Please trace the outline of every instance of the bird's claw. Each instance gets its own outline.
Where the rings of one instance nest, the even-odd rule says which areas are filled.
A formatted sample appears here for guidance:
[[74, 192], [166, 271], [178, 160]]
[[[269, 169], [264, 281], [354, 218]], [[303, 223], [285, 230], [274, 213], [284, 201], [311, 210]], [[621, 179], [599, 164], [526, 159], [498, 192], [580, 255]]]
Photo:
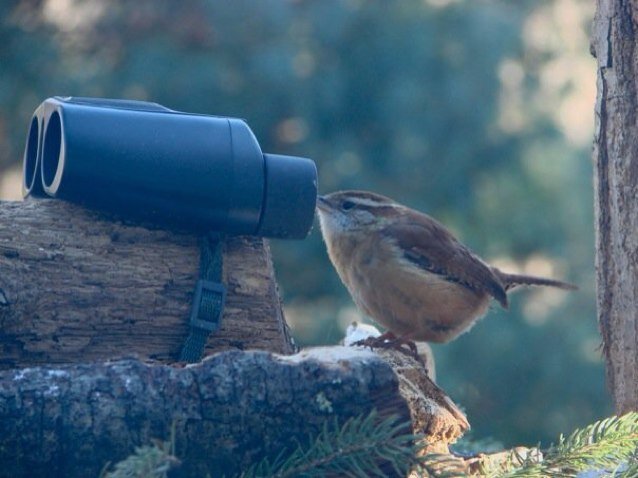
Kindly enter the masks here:
[[391, 349], [400, 352], [414, 359], [425, 367], [425, 364], [422, 358], [418, 353], [417, 346], [413, 341], [391, 335], [382, 334], [380, 337], [368, 337], [353, 343], [352, 346], [358, 346], [369, 347], [372, 351], [374, 348]]

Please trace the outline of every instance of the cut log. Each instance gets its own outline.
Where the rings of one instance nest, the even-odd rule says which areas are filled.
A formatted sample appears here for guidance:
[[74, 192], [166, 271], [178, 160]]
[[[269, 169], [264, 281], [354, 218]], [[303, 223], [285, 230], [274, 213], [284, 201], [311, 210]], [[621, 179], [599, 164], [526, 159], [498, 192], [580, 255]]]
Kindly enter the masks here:
[[[126, 224], [75, 205], [56, 200], [30, 200], [23, 202], [0, 202], [0, 369], [46, 364], [87, 362], [135, 355], [165, 362], [175, 361], [187, 335], [192, 296], [199, 273], [200, 238], [190, 234]], [[211, 336], [206, 347], [206, 353], [227, 349], [260, 349], [286, 354], [294, 350], [282, 312], [267, 240], [254, 237], [233, 237], [226, 240], [224, 259], [223, 278], [228, 292], [221, 328]]]
[[[441, 388], [437, 386], [430, 377], [433, 364], [426, 363], [427, 369], [405, 354], [392, 350], [379, 349], [375, 352], [390, 365], [399, 379], [400, 392], [409, 405], [413, 433], [424, 435], [422, 454], [444, 454], [449, 453], [448, 445], [455, 442], [470, 426], [465, 415], [453, 402]], [[428, 344], [420, 344], [425, 346], [429, 349]]]
[[[425, 342], [417, 342], [417, 352], [420, 358], [419, 363], [406, 353], [398, 353], [396, 349], [390, 348], [375, 348], [376, 353], [390, 365], [399, 379], [400, 392], [409, 406], [413, 433], [424, 436], [421, 446], [421, 454], [449, 454], [449, 449], [448, 445], [455, 442], [470, 426], [465, 415], [452, 401], [443, 390], [436, 385], [435, 380], [436, 373], [433, 353], [429, 344]], [[347, 328], [344, 344], [352, 345], [358, 341], [371, 337], [377, 337], [381, 334], [375, 327], [355, 322]]]
[[[147, 444], [154, 438], [167, 439], [174, 426], [177, 457], [183, 462], [174, 476], [230, 476], [265, 456], [274, 457], [317, 434], [328, 420], [342, 423], [350, 417], [365, 415], [376, 409], [380, 417], [396, 416], [398, 422], [407, 423], [418, 414], [421, 428], [429, 442], [454, 440], [467, 425], [450, 413], [450, 400], [439, 391], [428, 397], [429, 390], [418, 392], [433, 406], [409, 410], [417, 402], [405, 398], [405, 389], [393, 368], [397, 363], [406, 368], [417, 363], [395, 352], [384, 352], [385, 357], [395, 355], [393, 364], [370, 351], [348, 347], [327, 347], [307, 350], [292, 356], [279, 356], [264, 352], [228, 351], [213, 355], [201, 363], [183, 368], [147, 364], [134, 360], [107, 363], [35, 368], [0, 372], [0, 471], [0, 476], [23, 477], [76, 477], [97, 476], [106, 463], [119, 461], [133, 452], [134, 447]], [[440, 433], [443, 422], [449, 425], [451, 431]], [[430, 428], [438, 431], [428, 434]]]

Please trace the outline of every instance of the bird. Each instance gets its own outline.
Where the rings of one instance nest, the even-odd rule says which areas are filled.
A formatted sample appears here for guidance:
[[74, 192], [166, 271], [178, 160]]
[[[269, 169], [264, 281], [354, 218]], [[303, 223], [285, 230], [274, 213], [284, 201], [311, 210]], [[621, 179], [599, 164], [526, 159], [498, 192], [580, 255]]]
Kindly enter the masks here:
[[336, 191], [316, 199], [321, 232], [331, 261], [357, 307], [386, 330], [381, 336], [362, 343], [371, 346], [394, 340], [407, 344], [414, 351], [414, 341], [441, 343], [449, 342], [468, 330], [486, 313], [493, 298], [504, 308], [508, 308], [508, 292], [520, 285], [546, 286], [569, 290], [578, 288], [572, 284], [552, 279], [504, 272], [488, 264], [459, 241], [445, 226], [429, 215], [410, 208], [377, 193], [358, 190]]

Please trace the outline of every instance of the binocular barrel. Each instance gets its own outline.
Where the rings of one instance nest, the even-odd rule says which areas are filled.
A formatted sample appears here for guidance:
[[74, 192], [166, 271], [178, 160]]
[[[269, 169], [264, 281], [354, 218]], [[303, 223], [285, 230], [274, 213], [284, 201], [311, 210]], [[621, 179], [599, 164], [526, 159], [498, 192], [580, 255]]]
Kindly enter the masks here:
[[46, 100], [36, 109], [29, 129], [24, 156], [23, 190], [25, 195], [47, 195], [110, 211], [130, 217], [199, 230], [282, 238], [303, 238], [308, 234], [313, 222], [317, 192], [317, 175], [314, 161], [304, 158], [262, 153], [259, 143], [246, 123], [239, 119], [178, 112], [149, 102], [72, 97], [54, 97]]
[[39, 168], [39, 162], [38, 158], [42, 147], [43, 131], [43, 106], [40, 104], [34, 113], [29, 127], [23, 159], [23, 175], [22, 188], [23, 196], [43, 196], [45, 195], [43, 190]]

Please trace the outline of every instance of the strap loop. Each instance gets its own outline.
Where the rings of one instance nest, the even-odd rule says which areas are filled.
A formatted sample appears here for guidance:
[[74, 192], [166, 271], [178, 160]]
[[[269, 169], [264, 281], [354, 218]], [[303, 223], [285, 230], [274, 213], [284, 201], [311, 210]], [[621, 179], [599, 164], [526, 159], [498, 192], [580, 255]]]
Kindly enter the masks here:
[[199, 328], [210, 333], [215, 331], [219, 328], [225, 300], [226, 289], [223, 284], [200, 279], [197, 283], [190, 318], [190, 326], [193, 328]]
[[220, 234], [211, 234], [202, 241], [200, 261], [200, 278], [197, 282], [194, 294], [189, 324], [190, 331], [181, 351], [179, 360], [191, 363], [198, 362], [202, 357], [206, 343], [210, 334], [219, 329], [223, 313], [227, 288], [221, 283], [223, 255], [222, 247], [224, 239]]

